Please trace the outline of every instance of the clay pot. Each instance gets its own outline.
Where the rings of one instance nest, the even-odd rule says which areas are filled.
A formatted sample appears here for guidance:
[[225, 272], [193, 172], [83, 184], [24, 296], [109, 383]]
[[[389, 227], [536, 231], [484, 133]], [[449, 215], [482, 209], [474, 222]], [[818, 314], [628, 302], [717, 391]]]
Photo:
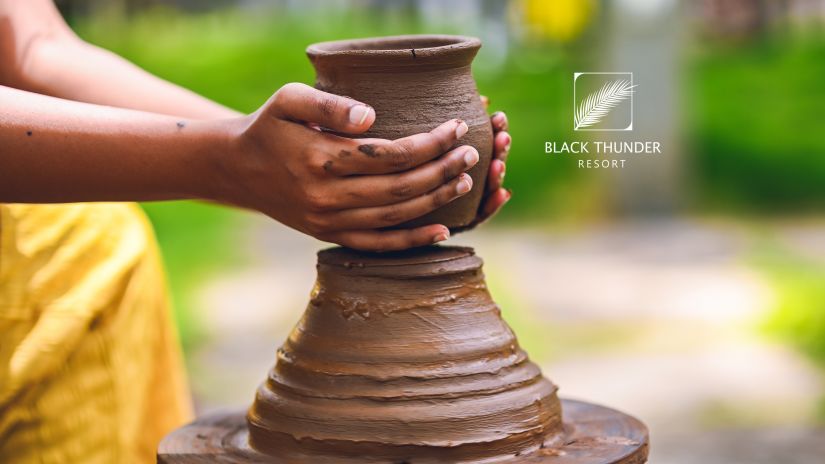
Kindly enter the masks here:
[[413, 35], [318, 43], [307, 47], [307, 53], [316, 71], [316, 87], [327, 92], [351, 97], [374, 107], [377, 117], [375, 123], [363, 137], [394, 139], [431, 130], [443, 122], [455, 118], [463, 119], [469, 125], [469, 132], [456, 145], [473, 145], [480, 153], [480, 162], [468, 172], [473, 177], [473, 189], [468, 194], [433, 212], [406, 223], [402, 227], [439, 223], [457, 231], [471, 224], [479, 208], [492, 155], [493, 140], [491, 123], [480, 100], [470, 69], [471, 62], [481, 46], [479, 38], [439, 35]]
[[481, 269], [482, 260], [466, 247], [428, 247], [387, 254], [368, 254], [337, 247], [318, 253], [318, 277], [305, 313], [277, 354], [277, 363], [257, 392], [255, 402], [248, 412], [249, 444], [256, 450], [292, 462], [325, 462], [325, 457], [343, 463], [347, 457], [359, 462], [488, 462], [511, 461], [543, 447], [559, 445], [562, 438], [561, 410], [555, 387], [526, 356], [489, 295]]

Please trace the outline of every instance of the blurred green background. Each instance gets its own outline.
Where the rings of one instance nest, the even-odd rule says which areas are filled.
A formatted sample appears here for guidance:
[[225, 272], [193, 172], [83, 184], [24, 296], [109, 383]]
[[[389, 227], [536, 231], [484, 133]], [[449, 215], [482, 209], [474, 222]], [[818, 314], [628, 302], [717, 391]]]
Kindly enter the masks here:
[[[252, 112], [283, 84], [292, 81], [311, 83], [315, 77], [303, 50], [313, 42], [345, 38], [413, 33], [461, 33], [481, 36], [485, 43], [473, 67], [479, 90], [491, 98], [491, 109], [507, 111], [514, 143], [505, 181], [515, 198], [486, 230], [497, 241], [527, 240], [519, 230], [537, 234], [551, 247], [601, 231], [620, 248], [628, 227], [644, 245], [659, 244], [663, 233], [676, 237], [684, 230], [702, 230], [724, 245], [733, 242], [730, 265], [752, 277], [769, 296], [758, 300], [766, 308], [736, 327], [770, 345], [776, 341], [799, 351], [803, 362], [825, 367], [825, 224], [822, 220], [825, 203], [825, 3], [821, 1], [784, 1], [552, 0], [435, 2], [431, 1], [118, 1], [61, 1], [60, 7], [80, 37], [124, 56], [149, 71], [241, 111]], [[191, 358], [221, 330], [202, 321], [201, 289], [227, 273], [255, 266], [255, 254], [240, 247], [261, 221], [250, 214], [193, 202], [144, 204], [156, 228], [163, 249], [185, 347]], [[625, 70], [650, 78], [638, 89], [670, 103], [664, 108], [640, 102], [638, 126], [648, 125], [647, 138], [665, 137], [669, 162], [642, 169], [645, 160], [635, 160], [620, 173], [578, 169], [575, 162], [543, 153], [545, 140], [578, 140], [571, 127], [571, 75], [578, 70]], [[621, 324], [613, 320], [567, 327], [536, 315], [535, 302], [525, 300], [510, 282], [517, 279], [500, 267], [487, 270], [493, 290], [507, 317], [534, 358], [549, 361], [592, 351], [607, 353], [640, 341], [637, 332], [648, 320], [629, 313]], [[689, 238], [667, 242], [690, 258]], [[724, 407], [711, 410], [705, 419], [712, 423], [726, 414]], [[742, 420], [752, 425], [765, 419], [744, 415]], [[692, 294], [704, 293], [703, 287], [692, 286]], [[659, 325], [648, 334], [661, 334]]]
[[[748, 24], [709, 34], [709, 24], [693, 26], [706, 33], [683, 47], [685, 115], [684, 138], [690, 142], [690, 191], [683, 205], [690, 212], [755, 217], [818, 213], [825, 207], [825, 124], [822, 113], [825, 103], [825, 44], [821, 23], [810, 31], [798, 31], [787, 16], [749, 28]], [[333, 8], [310, 2], [302, 6], [285, 2], [239, 8], [231, 2], [203, 2], [195, 11], [171, 2], [102, 2], [90, 8], [80, 1], [80, 6], [62, 5], [80, 37], [120, 54], [153, 73], [241, 111], [252, 112], [285, 82], [313, 82], [314, 74], [303, 49], [313, 42], [354, 37], [422, 33], [467, 33], [458, 23], [433, 28], [412, 2], [332, 2]], [[606, 192], [593, 175], [571, 164], [550, 163], [540, 154], [545, 140], [561, 132], [569, 136], [568, 82], [574, 70], [595, 66], [594, 40], [588, 28], [597, 28], [602, 10], [597, 2], [533, 2], [520, 5], [487, 3], [483, 5], [506, 22], [516, 16], [525, 23], [500, 57], [488, 60], [482, 51], [474, 69], [480, 92], [490, 95], [493, 109], [505, 109], [510, 117], [516, 161], [508, 165], [507, 184], [519, 198], [501, 213], [496, 221], [550, 222], [567, 219], [577, 221], [598, 219], [611, 214], [601, 201]], [[225, 209], [188, 202], [144, 205], [158, 229], [180, 312], [187, 313], [186, 291], [211, 271], [237, 258], [226, 245], [241, 215]], [[820, 317], [817, 333], [820, 346], [811, 352], [825, 353], [825, 319]], [[824, 314], [819, 308], [811, 307], [812, 314]]]

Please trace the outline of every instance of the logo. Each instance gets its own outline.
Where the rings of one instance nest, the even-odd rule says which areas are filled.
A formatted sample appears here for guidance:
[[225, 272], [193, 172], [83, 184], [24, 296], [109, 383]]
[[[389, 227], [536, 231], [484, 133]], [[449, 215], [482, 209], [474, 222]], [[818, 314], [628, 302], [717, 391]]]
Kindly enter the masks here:
[[574, 131], [633, 131], [633, 95], [636, 85], [633, 84], [633, 74], [629, 72], [575, 72], [574, 77]]

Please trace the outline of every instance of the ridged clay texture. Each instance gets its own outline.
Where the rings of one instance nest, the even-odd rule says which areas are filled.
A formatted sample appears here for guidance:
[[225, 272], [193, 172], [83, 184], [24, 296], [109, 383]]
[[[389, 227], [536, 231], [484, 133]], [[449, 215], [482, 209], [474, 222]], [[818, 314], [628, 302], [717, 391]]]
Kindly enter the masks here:
[[435, 246], [376, 256], [337, 247], [319, 252], [317, 280], [305, 313], [277, 354], [277, 363], [258, 391], [248, 415], [250, 445], [258, 451], [298, 459], [309, 456], [346, 456], [377, 460], [429, 459], [456, 462], [496, 462], [531, 452], [543, 446], [555, 446], [562, 432], [560, 405], [555, 386], [545, 378], [520, 347], [489, 294], [481, 268], [483, 262], [468, 248]]

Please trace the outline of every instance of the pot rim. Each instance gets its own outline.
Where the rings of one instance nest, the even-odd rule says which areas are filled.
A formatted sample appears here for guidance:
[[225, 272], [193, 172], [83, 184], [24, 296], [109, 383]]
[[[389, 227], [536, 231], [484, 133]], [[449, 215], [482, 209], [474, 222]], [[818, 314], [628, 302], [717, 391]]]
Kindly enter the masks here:
[[380, 66], [390, 60], [396, 64], [417, 65], [446, 65], [451, 63], [454, 65], [469, 64], [481, 46], [481, 40], [475, 37], [454, 35], [422, 34], [420, 35], [401, 35], [320, 42], [308, 46], [306, 52], [311, 61], [316, 64], [320, 62], [329, 63], [333, 62], [346, 66]]
[[378, 277], [401, 278], [445, 275], [481, 269], [483, 262], [475, 253], [473, 249], [468, 247], [432, 245], [428, 246], [389, 252], [364, 252], [342, 247], [333, 247], [320, 250], [317, 254], [319, 268], [324, 267], [336, 268], [336, 273], [341, 274]]

